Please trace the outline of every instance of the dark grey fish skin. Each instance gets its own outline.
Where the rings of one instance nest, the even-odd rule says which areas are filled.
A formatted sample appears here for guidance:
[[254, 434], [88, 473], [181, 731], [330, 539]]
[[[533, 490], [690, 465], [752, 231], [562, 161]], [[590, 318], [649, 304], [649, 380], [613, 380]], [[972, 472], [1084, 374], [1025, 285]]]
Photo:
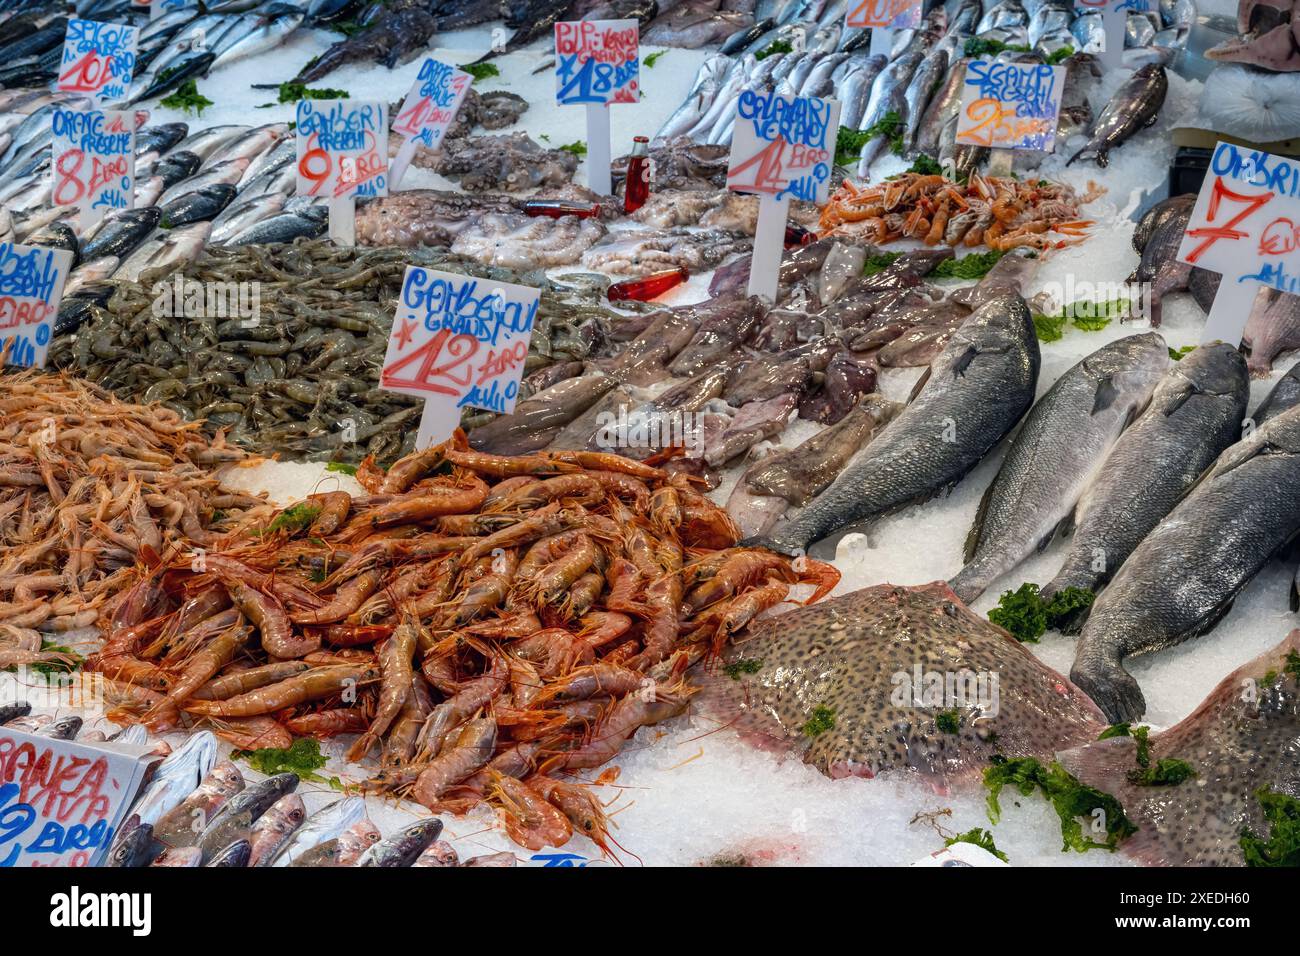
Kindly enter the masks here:
[[816, 434], [792, 450], [777, 453], [758, 462], [748, 470], [742, 480], [753, 492], [780, 497], [794, 506], [802, 506], [831, 484], [850, 459], [878, 432], [903, 409], [904, 405], [887, 400], [876, 393], [865, 397], [838, 422]]
[[188, 150], [178, 150], [163, 157], [153, 166], [152, 175], [160, 177], [164, 183], [164, 187], [168, 188], [192, 176], [202, 164], [202, 158], [195, 153]]
[[1199, 307], [1208, 314], [1218, 290], [1222, 278], [1222, 274], [1198, 267], [1194, 267], [1188, 280], [1188, 290]]
[[236, 194], [236, 187], [226, 184], [211, 184], [179, 197], [162, 207], [161, 228], [169, 229], [195, 222], [211, 220], [229, 204]]
[[413, 823], [380, 841], [366, 851], [355, 865], [362, 867], [409, 867], [429, 845], [438, 838], [442, 830], [442, 822], [435, 817]]
[[1142, 253], [1147, 243], [1158, 227], [1171, 218], [1188, 218], [1197, 198], [1196, 193], [1187, 193], [1167, 198], [1153, 205], [1145, 211], [1135, 227], [1132, 238], [1133, 247], [1138, 253]]
[[[1283, 352], [1300, 347], [1300, 296], [1288, 293], [1277, 293], [1265, 286], [1265, 292], [1257, 295], [1246, 324], [1244, 339], [1249, 345], [1250, 351], [1248, 367], [1253, 376], [1266, 377], [1271, 374], [1273, 360]], [[1270, 302], [1268, 297], [1270, 292], [1273, 296]]]
[[617, 385], [616, 378], [597, 371], [590, 374], [567, 379], [517, 404], [513, 414], [501, 416], [469, 432], [469, 443], [474, 449], [499, 454], [519, 455], [544, 448], [564, 426], [576, 418]]
[[155, 206], [138, 209], [129, 209], [111, 214], [92, 237], [82, 246], [82, 257], [86, 262], [105, 256], [115, 256], [123, 260], [144, 242], [161, 221], [161, 210]]
[[1282, 376], [1250, 416], [1254, 426], [1258, 427], [1288, 410], [1300, 404], [1300, 362], [1297, 362]]
[[136, 826], [114, 845], [107, 858], [104, 865], [111, 867], [135, 868], [148, 866], [156, 855], [153, 837], [153, 828], [151, 824], [141, 824]]
[[1145, 711], [1145, 700], [1135, 679], [1122, 666], [1126, 658], [1177, 644], [1211, 630], [1229, 610], [1237, 594], [1300, 529], [1300, 409], [1290, 409], [1224, 451], [1197, 484], [1139, 544], [1095, 602], [1080, 639], [1071, 676], [1114, 722], [1137, 720]]
[[327, 206], [309, 206], [295, 212], [283, 212], [257, 222], [228, 240], [225, 245], [233, 247], [251, 244], [284, 243], [300, 238], [317, 238], [325, 232], [328, 226], [328, 213]]
[[1145, 405], [1170, 362], [1167, 343], [1154, 332], [1122, 338], [1097, 350], [1064, 373], [1032, 409], [1007, 453], [999, 471], [982, 500], [966, 544], [964, 568], [948, 583], [968, 603], [979, 597], [992, 582], [1051, 540], [1057, 529], [1068, 518], [1088, 482], [1138, 410]]
[[809, 544], [858, 522], [867, 521], [930, 497], [957, 483], [1006, 435], [1032, 404], [1040, 366], [1038, 342], [1027, 305], [1017, 295], [991, 301], [974, 313], [932, 365], [914, 401], [872, 442], [871, 453], [854, 464], [794, 519], [749, 542], [791, 555], [804, 552]]
[[230, 799], [207, 825], [196, 844], [204, 854], [205, 858], [214, 856], [236, 840], [247, 837], [252, 824], [272, 805], [283, 796], [295, 790], [300, 780], [295, 773], [282, 773], [250, 785]]
[[1139, 265], [1129, 280], [1150, 285], [1151, 314], [1150, 319], [1153, 327], [1159, 327], [1162, 320], [1162, 306], [1164, 297], [1170, 293], [1187, 290], [1193, 267], [1180, 261], [1178, 257], [1178, 251], [1191, 214], [1190, 207], [1181, 212], [1172, 212], [1157, 224], [1144, 244]]
[[0, 706], [0, 725], [4, 725], [10, 721], [30, 714], [31, 710], [31, 705], [25, 701], [20, 703], [13, 703]]
[[[1121, 851], [1148, 866], [1242, 866], [1245, 862], [1241, 840], [1244, 829], [1265, 840], [1271, 830], [1258, 796], [1264, 790], [1300, 799], [1300, 687], [1295, 674], [1286, 671], [1288, 655], [1300, 652], [1300, 631], [1293, 630], [1281, 643], [1228, 674], [1192, 714], [1167, 731], [1149, 736], [1151, 764], [1169, 758], [1187, 761], [1197, 777], [1174, 786], [1139, 786], [1127, 778], [1136, 765], [1136, 745], [1132, 737], [1113, 737], [1058, 754], [1062, 766], [1083, 783], [1115, 796], [1139, 831], [1121, 844]], [[1255, 689], [1253, 694], [1242, 693], [1245, 686]]]
[[1068, 166], [1085, 154], [1093, 154], [1097, 165], [1107, 167], [1109, 151], [1119, 146], [1141, 129], [1154, 123], [1167, 94], [1168, 80], [1163, 64], [1150, 63], [1137, 70], [1129, 80], [1124, 83], [1104, 108], [1092, 130], [1089, 142], [1066, 162]]
[[[1040, 592], [1046, 601], [1068, 586], [1097, 591], [1112, 577], [1147, 534], [1165, 517], [1215, 458], [1237, 438], [1249, 395], [1249, 380], [1244, 359], [1237, 350], [1221, 342], [1197, 348], [1171, 367], [1156, 388], [1149, 406], [1119, 440], [1078, 502], [1071, 547], [1059, 572]], [[1295, 401], [1300, 401], [1300, 381], [1295, 383]]]
[[65, 222], [54, 222], [35, 232], [25, 239], [26, 244], [66, 250], [73, 253], [72, 265], [74, 269], [81, 261], [78, 240], [75, 232]]
[[247, 839], [241, 838], [230, 843], [215, 853], [205, 865], [209, 867], [247, 867], [251, 854], [251, 845]]

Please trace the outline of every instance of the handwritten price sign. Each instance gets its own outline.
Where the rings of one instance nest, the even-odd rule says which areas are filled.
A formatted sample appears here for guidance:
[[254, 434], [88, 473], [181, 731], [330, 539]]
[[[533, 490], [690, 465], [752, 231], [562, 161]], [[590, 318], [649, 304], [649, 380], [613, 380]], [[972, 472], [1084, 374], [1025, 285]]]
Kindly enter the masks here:
[[427, 148], [437, 149], [459, 110], [472, 81], [471, 75], [430, 58], [425, 60], [394, 122], [393, 131]]
[[539, 289], [410, 266], [406, 271], [381, 376], [381, 386], [390, 390], [441, 401], [456, 409], [468, 406], [505, 414], [513, 411], [538, 308]]
[[0, 867], [99, 866], [124, 815], [136, 795], [151, 758], [125, 749], [98, 748], [86, 744], [42, 737], [7, 728], [0, 728]]
[[74, 205], [90, 211], [94, 220], [111, 210], [133, 208], [134, 147], [136, 115], [130, 111], [82, 111], [58, 109], [52, 113], [53, 142], [52, 153], [53, 201], [55, 205]]
[[387, 105], [381, 102], [352, 100], [302, 100], [296, 105], [297, 191], [299, 195], [328, 197], [371, 196], [387, 196], [388, 147]]
[[133, 74], [136, 58], [137, 33], [134, 26], [71, 18], [68, 22], [57, 83], [57, 90], [90, 95], [96, 102], [112, 102], [124, 99]]
[[956, 143], [971, 146], [1051, 152], [1054, 148], [1057, 123], [1065, 77], [1065, 68], [1043, 64], [1021, 64], [979, 59], [967, 63], [956, 137]]
[[735, 191], [770, 195], [778, 199], [789, 197], [812, 202], [824, 202], [828, 194], [840, 105], [837, 101], [808, 97], [795, 97], [745, 90], [739, 96], [727, 179], [729, 188]]
[[1271, 154], [1222, 142], [1218, 143], [1179, 250], [1179, 261], [1224, 274], [1224, 286], [1258, 282], [1288, 293], [1300, 293], [1300, 164]]
[[851, 0], [846, 15], [846, 28], [859, 28], [910, 29], [920, 25], [923, 0]]
[[3, 364], [21, 367], [44, 367], [66, 279], [72, 267], [72, 254], [70, 250], [21, 245], [0, 240], [0, 354], [4, 355]]
[[634, 103], [639, 101], [639, 28], [636, 19], [559, 22], [555, 24], [557, 99], [558, 105], [587, 104]]

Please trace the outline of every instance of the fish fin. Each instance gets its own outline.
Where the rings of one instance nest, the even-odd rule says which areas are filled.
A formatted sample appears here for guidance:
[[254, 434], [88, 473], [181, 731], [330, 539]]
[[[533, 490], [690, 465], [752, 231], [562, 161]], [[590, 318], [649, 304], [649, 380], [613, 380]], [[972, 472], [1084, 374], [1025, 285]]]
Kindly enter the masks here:
[[917, 381], [907, 399], [905, 404], [910, 404], [921, 392], [930, 379], [932, 371], [932, 366], [927, 366], [926, 370]]
[[1109, 661], [1093, 655], [1085, 659], [1081, 655], [1070, 671], [1070, 680], [1088, 695], [1111, 723], [1139, 720], [1145, 712], [1145, 700], [1137, 681], [1126, 671], [1118, 660]]
[[992, 497], [993, 491], [997, 484], [996, 477], [982, 495], [978, 508], [964, 544], [963, 557], [964, 562], [968, 564], [974, 559], [977, 549], [983, 526]]
[[1094, 404], [1090, 414], [1094, 416], [1111, 407], [1120, 396], [1120, 392], [1109, 375], [1099, 379], [1094, 397]]
[[1162, 410], [1165, 417], [1170, 417], [1179, 409], [1194, 395], [1199, 394], [1201, 390], [1189, 381]]
[[1074, 522], [1074, 510], [1072, 509], [1063, 519], [1042, 538], [1037, 547], [1037, 551], [1040, 553], [1046, 550], [1051, 543], [1058, 535], [1065, 536], [1072, 530]]
[[1090, 143], [1082, 148], [1067, 160], [1066, 165], [1067, 167], [1080, 158], [1089, 148]]
[[1144, 124], [1144, 128], [1148, 128], [1155, 124], [1158, 118], [1158, 114], [1154, 114], [1146, 120]]
[[973, 346], [970, 347], [953, 361], [951, 368], [954, 376], [962, 376], [978, 354], [979, 350]]

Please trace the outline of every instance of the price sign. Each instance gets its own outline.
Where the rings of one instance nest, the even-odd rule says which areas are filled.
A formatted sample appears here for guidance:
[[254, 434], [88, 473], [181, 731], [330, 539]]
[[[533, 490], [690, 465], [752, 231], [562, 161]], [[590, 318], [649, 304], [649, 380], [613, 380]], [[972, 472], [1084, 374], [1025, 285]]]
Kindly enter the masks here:
[[381, 375], [381, 384], [385, 389], [426, 398], [426, 409], [419, 447], [448, 438], [460, 418], [460, 409], [467, 406], [507, 414], [513, 411], [539, 305], [539, 289], [410, 266], [406, 270]]
[[911, 29], [920, 25], [922, 12], [923, 0], [850, 0], [846, 15], [846, 28]]
[[1219, 141], [1207, 172], [1178, 252], [1179, 261], [1223, 274], [1202, 341], [1219, 340], [1239, 345], [1252, 301], [1262, 285], [1292, 294], [1300, 294], [1300, 165], [1293, 160]]
[[114, 102], [125, 98], [134, 70], [136, 58], [137, 30], [131, 25], [76, 19], [69, 19], [57, 81], [57, 90], [89, 95], [97, 102]]
[[388, 148], [387, 106], [379, 101], [342, 100], [301, 100], [296, 110], [297, 190], [299, 195], [326, 197], [331, 199], [387, 195]]
[[85, 111], [57, 109], [52, 114], [53, 143], [52, 150], [53, 203], [60, 206], [77, 205], [82, 211], [81, 224], [84, 229], [113, 210], [132, 208], [134, 203], [134, 155], [136, 116], [132, 111]]
[[0, 240], [0, 352], [4, 355], [3, 364], [20, 367], [44, 367], [66, 279], [72, 268], [72, 254], [70, 250], [23, 245]]
[[639, 27], [636, 19], [560, 22], [555, 25], [557, 100], [558, 105], [587, 104], [634, 103], [639, 101]]
[[745, 90], [739, 95], [727, 179], [728, 187], [735, 191], [768, 195], [778, 199], [792, 198], [812, 202], [824, 202], [828, 195], [840, 106], [837, 101], [808, 97], [796, 97]]
[[1002, 149], [1017, 149], [1050, 152], [1054, 149], [1057, 124], [1065, 78], [1065, 67], [1042, 64], [1021, 64], [976, 58], [967, 63], [955, 142], [964, 145]]
[[111, 749], [35, 735], [0, 726], [0, 867], [62, 866], [99, 866], [123, 817], [136, 795], [152, 757], [145, 752], [149, 747]]
[[431, 58], [425, 60], [393, 124], [393, 131], [406, 139], [391, 163], [389, 182], [391, 188], [397, 187], [418, 147], [439, 150], [448, 129], [454, 121], [472, 82], [472, 75]]

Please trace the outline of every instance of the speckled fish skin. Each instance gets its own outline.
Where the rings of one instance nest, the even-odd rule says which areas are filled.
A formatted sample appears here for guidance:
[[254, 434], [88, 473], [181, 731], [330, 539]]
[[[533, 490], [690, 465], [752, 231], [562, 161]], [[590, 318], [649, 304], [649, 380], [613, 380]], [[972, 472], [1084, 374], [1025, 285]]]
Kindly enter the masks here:
[[1120, 145], [1141, 129], [1154, 122], [1169, 90], [1165, 68], [1156, 62], [1140, 67], [1118, 90], [1104, 108], [1091, 132], [1089, 143], [1067, 161], [1067, 167], [1086, 153], [1094, 155], [1097, 165], [1107, 167], [1109, 151]]
[[[737, 726], [743, 734], [806, 749], [802, 759], [830, 777], [875, 776], [888, 771], [912, 771], [942, 789], [978, 776], [994, 754], [1048, 758], [1058, 750], [1094, 740], [1105, 724], [1098, 709], [1064, 677], [1047, 667], [1000, 628], [970, 611], [942, 581], [916, 587], [878, 585], [763, 620], [731, 651], [730, 658], [762, 661], [759, 671], [736, 682], [723, 675], [715, 679], [704, 705], [715, 699], [722, 716], [730, 719], [739, 710]], [[808, 737], [804, 728], [818, 707], [833, 713], [834, 726]], [[951, 686], [963, 693], [926, 696], [931, 674], [937, 674], [942, 685], [960, 674]], [[941, 712], [955, 710], [960, 724], [956, 734], [940, 730], [935, 723]]]
[[1039, 346], [1027, 306], [1017, 295], [992, 300], [971, 316], [932, 365], [922, 388], [906, 409], [872, 442], [870, 454], [860, 459], [794, 519], [752, 542], [789, 555], [805, 551], [808, 545], [857, 522], [866, 521], [930, 497], [959, 481], [1008, 433], [1032, 403], [1040, 366]]
[[442, 822], [437, 817], [418, 821], [399, 830], [375, 844], [358, 859], [355, 865], [361, 867], [409, 867], [431, 843], [437, 839], [442, 829]]
[[1170, 362], [1167, 343], [1159, 334], [1145, 333], [1120, 339], [1100, 348], [1063, 373], [1030, 412], [982, 500], [966, 545], [964, 568], [949, 582], [959, 597], [968, 602], [976, 600], [991, 583], [1047, 543], [1071, 512], [1090, 480], [1122, 432], [1148, 400]]
[[1211, 630], [1227, 612], [1236, 596], [1273, 555], [1300, 530], [1300, 409], [1291, 409], [1224, 451], [1200, 481], [1141, 542], [1095, 602], [1079, 642], [1070, 677], [1092, 697], [1112, 722], [1136, 720], [1146, 711], [1145, 700], [1135, 679], [1121, 666], [1126, 658], [1172, 646]]
[[1096, 591], [1113, 575], [1152, 528], [1165, 517], [1196, 479], [1238, 435], [1249, 395], [1249, 381], [1244, 360], [1237, 350], [1221, 342], [1199, 347], [1171, 367], [1155, 389], [1150, 405], [1120, 438], [1079, 500], [1070, 550], [1059, 572], [1040, 592], [1046, 601], [1068, 586]]
[[[1300, 691], [1295, 674], [1285, 671], [1288, 654], [1300, 651], [1300, 630], [1293, 630], [1281, 643], [1225, 677], [1192, 714], [1167, 731], [1150, 736], [1150, 760], [1179, 759], [1189, 763], [1198, 776], [1175, 786], [1135, 786], [1126, 776], [1135, 766], [1135, 741], [1130, 737], [1113, 737], [1059, 754], [1061, 765], [1084, 783], [1115, 796], [1139, 831], [1121, 844], [1121, 851], [1145, 864], [1156, 866], [1242, 866], [1245, 862], [1239, 839], [1244, 828], [1265, 841], [1271, 831], [1255, 793], [1262, 789], [1300, 799]], [[1242, 693], [1245, 686], [1254, 688], [1254, 694]]]

